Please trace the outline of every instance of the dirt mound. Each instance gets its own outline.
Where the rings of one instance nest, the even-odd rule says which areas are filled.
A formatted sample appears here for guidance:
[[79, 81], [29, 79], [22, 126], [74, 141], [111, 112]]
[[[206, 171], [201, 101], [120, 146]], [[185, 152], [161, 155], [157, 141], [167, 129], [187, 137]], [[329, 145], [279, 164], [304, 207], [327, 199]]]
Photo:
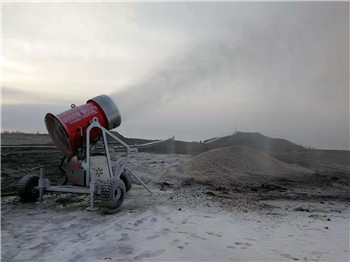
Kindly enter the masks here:
[[252, 148], [243, 146], [233, 146], [210, 150], [195, 157], [185, 163], [182, 167], [184, 171], [206, 173], [221, 173], [236, 172], [263, 175], [285, 175], [308, 174], [314, 173], [312, 171], [302, 167], [285, 163], [271, 157], [270, 156]]

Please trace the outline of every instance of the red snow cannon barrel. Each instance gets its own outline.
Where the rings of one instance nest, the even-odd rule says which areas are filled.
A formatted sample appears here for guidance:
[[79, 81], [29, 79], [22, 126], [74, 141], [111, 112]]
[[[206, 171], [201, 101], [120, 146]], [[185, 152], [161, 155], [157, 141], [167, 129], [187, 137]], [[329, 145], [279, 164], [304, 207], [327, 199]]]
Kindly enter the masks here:
[[[117, 107], [111, 98], [106, 95], [101, 95], [88, 100], [85, 105], [78, 106], [72, 105], [70, 109], [57, 115], [54, 115], [50, 113], [46, 114], [45, 119], [45, 124], [49, 134], [60, 150], [66, 155], [71, 157], [75, 155], [77, 150], [82, 146], [82, 141], [86, 140], [86, 130], [94, 117], [97, 117], [100, 125], [109, 130], [118, 127], [121, 123], [121, 116]], [[101, 135], [101, 130], [98, 128], [93, 128], [90, 133], [90, 138], [91, 140], [95, 139]], [[81, 138], [81, 130], [83, 135], [83, 140]]]

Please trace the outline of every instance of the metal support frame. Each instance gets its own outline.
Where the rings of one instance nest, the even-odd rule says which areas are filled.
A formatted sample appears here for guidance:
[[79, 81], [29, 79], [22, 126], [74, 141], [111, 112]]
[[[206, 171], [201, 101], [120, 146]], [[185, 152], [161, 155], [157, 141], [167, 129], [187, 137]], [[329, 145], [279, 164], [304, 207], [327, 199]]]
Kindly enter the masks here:
[[93, 128], [99, 128], [102, 132], [103, 141], [106, 155], [107, 159], [108, 168], [110, 175], [111, 179], [113, 177], [119, 177], [121, 172], [118, 174], [113, 174], [112, 172], [112, 168], [109, 151], [107, 136], [108, 135], [113, 139], [119, 143], [124, 147], [126, 148], [126, 156], [124, 161], [123, 162], [123, 166], [125, 167], [129, 159], [130, 147], [130, 146], [103, 127], [99, 124], [97, 117], [94, 117], [86, 132], [86, 158], [81, 165], [86, 171], [86, 185], [88, 185], [90, 180], [90, 171], [89, 173], [90, 167], [90, 133]]
[[152, 196], [153, 192], [146, 186], [142, 180], [129, 170], [127, 169], [125, 169], [128, 174], [129, 174], [137, 180]]
[[[96, 171], [94, 168], [90, 168], [90, 133], [93, 128], [99, 128], [102, 132], [103, 142], [107, 160], [108, 168], [109, 173], [111, 178], [114, 177], [119, 177], [124, 170], [133, 177], [151, 194], [153, 193], [136, 175], [126, 168], [127, 163], [129, 159], [129, 154], [132, 150], [129, 145], [116, 136], [112, 133], [100, 125], [98, 121], [97, 117], [94, 117], [86, 131], [86, 157], [81, 164], [81, 167], [85, 170], [86, 174], [86, 183], [87, 187], [84, 188], [76, 186], [63, 186], [65, 187], [53, 186], [51, 188], [49, 180], [44, 178], [44, 169], [40, 167], [40, 174], [38, 186], [36, 187], [39, 191], [39, 198], [41, 203], [43, 200], [43, 196], [45, 191], [61, 192], [66, 193], [73, 193], [90, 194], [90, 206], [87, 210], [96, 210], [94, 203], [96, 194], [101, 194], [101, 185], [99, 181], [96, 181]], [[113, 174], [112, 170], [112, 165], [110, 157], [108, 143], [107, 139], [107, 135], [122, 145], [126, 150], [126, 156], [124, 160], [122, 160], [122, 164], [117, 170], [117, 165]]]

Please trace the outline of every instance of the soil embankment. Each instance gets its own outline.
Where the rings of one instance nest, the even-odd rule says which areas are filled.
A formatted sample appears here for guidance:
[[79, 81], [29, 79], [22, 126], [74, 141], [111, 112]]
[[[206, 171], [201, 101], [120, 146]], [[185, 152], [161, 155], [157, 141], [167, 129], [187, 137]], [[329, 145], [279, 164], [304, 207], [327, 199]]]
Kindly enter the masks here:
[[210, 150], [195, 157], [183, 165], [184, 170], [191, 172], [191, 171], [205, 173], [212, 172], [221, 173], [236, 172], [261, 175], [291, 175], [289, 176], [298, 175], [306, 175], [314, 173], [310, 170], [296, 165], [287, 164], [276, 159], [255, 149], [243, 146], [234, 146], [228, 147]]

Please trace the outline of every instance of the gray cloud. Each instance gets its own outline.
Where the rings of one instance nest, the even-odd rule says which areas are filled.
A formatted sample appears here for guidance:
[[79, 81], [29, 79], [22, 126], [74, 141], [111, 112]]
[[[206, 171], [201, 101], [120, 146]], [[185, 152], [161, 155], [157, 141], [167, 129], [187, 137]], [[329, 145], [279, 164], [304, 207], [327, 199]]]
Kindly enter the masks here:
[[[236, 123], [241, 131], [257, 131], [275, 137], [284, 137], [300, 143], [323, 148], [349, 149], [349, 3], [306, 3], [298, 2], [232, 3], [160, 3], [120, 5], [113, 3], [93, 11], [90, 4], [71, 6], [70, 16], [88, 12], [92, 18], [86, 20], [92, 31], [104, 28], [104, 22], [108, 31], [98, 31], [99, 39], [107, 41], [109, 47], [120, 42], [146, 43], [143, 50], [147, 52], [152, 45], [159, 46], [159, 54], [153, 53], [143, 60], [138, 60], [139, 53], [127, 56], [134, 61], [143, 62], [144, 73], [135, 73], [132, 83], [122, 87], [115, 78], [117, 92], [107, 92], [114, 98], [121, 110], [123, 123], [120, 129], [126, 135], [156, 138], [176, 135], [179, 139], [196, 140], [232, 132]], [[113, 19], [120, 8], [126, 6], [132, 10], [131, 19], [133, 28], [143, 28], [144, 34], [129, 36], [124, 31], [123, 38], [112, 30], [120, 23]], [[99, 57], [98, 65], [102, 66], [93, 74], [93, 78], [104, 77], [108, 71], [109, 83], [114, 83], [113, 74], [123, 66], [118, 61], [118, 56], [107, 59]], [[167, 41], [158, 44], [165, 32], [173, 32], [167, 37], [183, 38], [181, 49]], [[97, 92], [104, 92], [96, 82], [94, 86]], [[14, 108], [2, 110], [7, 114], [13, 114]], [[166, 53], [173, 53], [162, 60], [158, 56]], [[148, 67], [147, 61], [158, 61]], [[146, 37], [152, 32], [152, 42]], [[80, 67], [76, 58], [74, 67]], [[93, 21], [95, 17], [100, 17], [99, 22]], [[134, 67], [128, 67], [131, 74]], [[9, 34], [15, 34], [8, 29]]]
[[47, 112], [62, 112], [68, 109], [67, 106], [47, 104], [43, 103], [44, 104], [22, 104], [19, 106], [15, 104], [13, 105], [2, 105], [1, 116], [1, 124], [3, 129], [6, 130], [20, 131], [29, 132], [34, 132], [38, 131], [47, 133], [44, 123], [44, 118]]
[[[31, 90], [27, 90], [5, 86], [1, 88], [1, 90], [2, 100], [7, 102], [8, 101], [15, 101], [16, 106], [18, 107], [22, 106], [22, 104], [18, 105], [19, 102], [23, 103], [23, 102], [28, 104], [41, 104], [46, 103], [49, 99], [51, 104], [56, 104], [61, 105], [70, 104], [74, 103], [74, 100], [67, 97], [62, 98], [60, 97], [56, 97], [52, 94], [50, 95], [44, 92], [38, 92]], [[34, 102], [30, 103], [31, 101], [36, 101]]]
[[[230, 114], [232, 121], [238, 122], [245, 128], [277, 135], [280, 129], [280, 136], [299, 137], [298, 142], [306, 144], [309, 140], [312, 145], [316, 145], [315, 141], [334, 141], [338, 148], [349, 148], [349, 91], [348, 87], [349, 53], [349, 37], [348, 10], [344, 4], [316, 3], [259, 3], [257, 10], [248, 5], [243, 17], [237, 18], [223, 15], [228, 11], [216, 13], [204, 8], [206, 16], [201, 13], [202, 9], [193, 15], [198, 16], [201, 24], [207, 16], [213, 24], [205, 37], [201, 36], [206, 27], [197, 33], [201, 37], [195, 38], [186, 52], [178, 53], [169, 61], [165, 62], [147, 78], [121, 92], [112, 94], [124, 113], [124, 120], [133, 122], [132, 117], [142, 122], [140, 126], [152, 121], [154, 111], [180, 96], [187, 95], [195, 100], [197, 95], [208, 92], [208, 96], [220, 93], [222, 98], [239, 94], [249, 98], [244, 105], [244, 109], [234, 107], [217, 110], [212, 108], [201, 112], [206, 115], [207, 124], [203, 124], [203, 119], [196, 110], [183, 111], [174, 122], [189, 114], [201, 128], [196, 128], [202, 134], [215, 136], [210, 122], [217, 122], [217, 116]], [[161, 116], [154, 128], [164, 130], [164, 124], [169, 135], [180, 127], [171, 124], [166, 115]], [[234, 123], [227, 123], [227, 119], [221, 119], [221, 128], [231, 129]], [[189, 128], [189, 123], [182, 123], [184, 127], [179, 133], [184, 134], [195, 127]], [[215, 23], [214, 19], [225, 20], [225, 27], [221, 28], [221, 23]], [[328, 129], [330, 125], [335, 125], [340, 129], [335, 132]], [[194, 139], [199, 135], [187, 134], [185, 138]], [[303, 132], [309, 134], [307, 139], [302, 139]], [[221, 102], [219, 100], [213, 105], [219, 107]], [[242, 113], [249, 119], [242, 119]], [[222, 111], [237, 111], [223, 113]], [[322, 147], [328, 147], [325, 142]], [[232, 4], [232, 8], [238, 5]]]

